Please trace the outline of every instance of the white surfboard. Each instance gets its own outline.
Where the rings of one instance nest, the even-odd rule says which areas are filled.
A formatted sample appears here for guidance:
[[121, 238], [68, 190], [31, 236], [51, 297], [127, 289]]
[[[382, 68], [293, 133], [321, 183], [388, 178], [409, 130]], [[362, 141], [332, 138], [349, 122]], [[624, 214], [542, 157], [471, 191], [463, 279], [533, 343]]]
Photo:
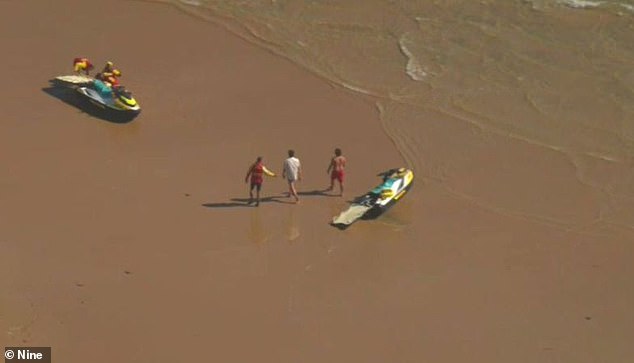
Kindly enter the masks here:
[[83, 75], [61, 75], [63, 76], [58, 76], [54, 78], [57, 80], [63, 82], [77, 85], [91, 83], [94, 79], [91, 77]]
[[338, 216], [333, 219], [332, 224], [336, 226], [344, 227], [349, 225], [353, 223], [364, 215], [372, 207], [364, 206], [366, 205], [352, 204], [348, 209], [344, 211]]

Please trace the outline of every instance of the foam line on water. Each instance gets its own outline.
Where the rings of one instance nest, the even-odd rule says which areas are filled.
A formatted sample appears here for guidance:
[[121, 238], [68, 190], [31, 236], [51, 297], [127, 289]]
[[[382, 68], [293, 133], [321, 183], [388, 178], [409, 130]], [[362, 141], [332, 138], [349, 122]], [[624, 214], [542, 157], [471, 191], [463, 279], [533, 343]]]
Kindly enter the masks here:
[[182, 3], [186, 5], [195, 6], [201, 6], [203, 5], [201, 1], [197, 0], [178, 0]]
[[407, 58], [406, 71], [407, 75], [414, 81], [424, 81], [427, 76], [424, 65], [419, 61], [411, 51], [407, 45], [412, 42], [407, 38], [407, 34], [402, 35], [398, 42], [399, 48], [403, 55]]
[[581, 9], [588, 8], [595, 8], [600, 6], [605, 3], [602, 1], [577, 0], [558, 0], [557, 2], [563, 5], [573, 8], [577, 8]]

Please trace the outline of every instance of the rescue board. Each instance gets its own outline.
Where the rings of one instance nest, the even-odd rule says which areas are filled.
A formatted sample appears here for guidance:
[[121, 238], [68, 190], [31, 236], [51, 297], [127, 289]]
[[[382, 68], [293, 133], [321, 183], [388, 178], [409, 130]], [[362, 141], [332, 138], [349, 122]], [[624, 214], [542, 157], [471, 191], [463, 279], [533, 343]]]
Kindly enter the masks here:
[[337, 217], [333, 218], [332, 225], [342, 229], [347, 227], [362, 217], [372, 207], [364, 205], [353, 204], [346, 210], [340, 213]]
[[90, 83], [94, 80], [92, 77], [81, 75], [61, 75], [63, 76], [59, 76], [55, 77], [55, 80], [62, 82], [67, 83], [78, 85], [83, 84]]

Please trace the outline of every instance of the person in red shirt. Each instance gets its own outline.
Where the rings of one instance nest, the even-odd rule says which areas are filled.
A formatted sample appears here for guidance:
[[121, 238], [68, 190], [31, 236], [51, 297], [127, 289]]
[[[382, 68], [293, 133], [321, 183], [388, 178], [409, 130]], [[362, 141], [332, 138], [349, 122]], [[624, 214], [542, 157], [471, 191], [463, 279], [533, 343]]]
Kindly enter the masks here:
[[330, 174], [330, 185], [327, 191], [332, 191], [334, 187], [334, 181], [337, 180], [339, 184], [340, 190], [340, 196], [342, 196], [344, 191], [344, 171], [346, 164], [346, 158], [342, 154], [341, 149], [335, 148], [335, 155], [332, 159], [326, 172]]
[[77, 57], [79, 58], [74, 58], [73, 63], [74, 72], [78, 74], [79, 74], [83, 71], [86, 75], [89, 75], [89, 71], [93, 69], [95, 67], [94, 66], [87, 58], [83, 57]]
[[255, 206], [259, 206], [260, 198], [260, 193], [264, 174], [270, 176], [275, 177], [276, 175], [265, 167], [262, 161], [262, 157], [257, 157], [256, 161], [251, 165], [245, 177], [245, 184], [249, 181], [250, 176], [250, 199], [248, 203], [249, 204], [253, 203], [253, 189], [256, 188], [256, 202]]

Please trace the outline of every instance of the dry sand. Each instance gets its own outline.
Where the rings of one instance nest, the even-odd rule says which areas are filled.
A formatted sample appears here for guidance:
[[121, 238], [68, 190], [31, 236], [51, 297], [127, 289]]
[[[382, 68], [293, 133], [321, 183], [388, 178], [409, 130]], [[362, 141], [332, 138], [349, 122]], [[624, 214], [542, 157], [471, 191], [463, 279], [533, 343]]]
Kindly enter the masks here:
[[[358, 223], [343, 233], [327, 224], [346, 204], [345, 199], [304, 194], [300, 206], [273, 200], [249, 209], [233, 199], [248, 197], [243, 178], [249, 164], [259, 155], [278, 173], [287, 149], [294, 147], [306, 170], [299, 191], [308, 192], [328, 186], [326, 170], [333, 147], [341, 147], [349, 159], [348, 196], [360, 194], [376, 183], [375, 173], [404, 162], [382, 129], [372, 105], [209, 23], [197, 21], [170, 7], [140, 2], [0, 1], [0, 69], [4, 69], [0, 109], [0, 186], [0, 345], [53, 346], [54, 361], [68, 362], [425, 362], [629, 362], [634, 355], [631, 343], [634, 329], [632, 275], [632, 232], [616, 228], [586, 233], [523, 217], [485, 209], [421, 179], [401, 204], [379, 221]], [[144, 112], [130, 124], [117, 124], [96, 118], [44, 91], [49, 78], [70, 72], [72, 57], [86, 55], [98, 64], [112, 59], [124, 73], [122, 80], [136, 96]], [[280, 195], [287, 187], [281, 179], [266, 178], [263, 196]], [[531, 160], [554, 170], [558, 161], [544, 150], [533, 150]], [[590, 192], [576, 200], [580, 208], [593, 197]], [[445, 144], [460, 145], [459, 134]]]

